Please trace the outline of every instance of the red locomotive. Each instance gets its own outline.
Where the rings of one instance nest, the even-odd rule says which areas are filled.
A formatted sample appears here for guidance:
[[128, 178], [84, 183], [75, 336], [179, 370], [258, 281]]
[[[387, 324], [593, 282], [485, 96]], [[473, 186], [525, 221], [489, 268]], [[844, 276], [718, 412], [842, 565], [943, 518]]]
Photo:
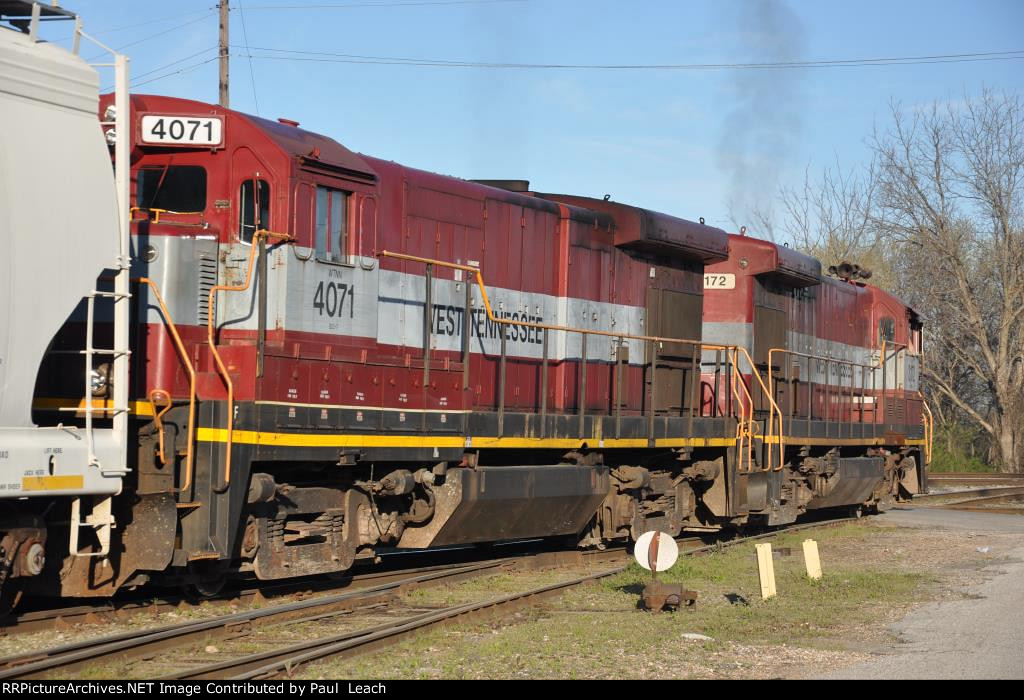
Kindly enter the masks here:
[[[818, 261], [774, 244], [612, 201], [533, 192], [525, 182], [472, 182], [425, 172], [357, 154], [288, 120], [270, 121], [190, 100], [138, 95], [131, 99], [133, 237], [136, 317], [130, 388], [139, 448], [115, 510], [119, 543], [106, 558], [67, 557], [54, 538], [44, 585], [63, 595], [104, 595], [152, 580], [214, 588], [230, 574], [268, 579], [343, 571], [384, 547], [416, 548], [541, 537], [569, 538], [590, 547], [657, 529], [670, 533], [792, 521], [808, 508], [877, 506], [924, 488], [925, 438], [917, 380], [921, 326], [911, 309], [875, 288], [822, 276]], [[47, 407], [80, 400], [81, 366], [56, 353], [45, 359], [37, 383], [38, 422], [59, 420]], [[73, 317], [52, 347], [69, 349], [81, 340]], [[109, 384], [99, 381], [89, 406], [106, 407]]]

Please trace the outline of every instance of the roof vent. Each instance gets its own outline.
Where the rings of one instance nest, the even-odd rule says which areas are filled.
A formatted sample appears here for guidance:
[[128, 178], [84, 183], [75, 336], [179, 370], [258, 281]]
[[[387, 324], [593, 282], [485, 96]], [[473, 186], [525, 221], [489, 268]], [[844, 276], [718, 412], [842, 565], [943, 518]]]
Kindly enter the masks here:
[[471, 182], [514, 192], [529, 192], [529, 180], [506, 180], [484, 179], [473, 179]]
[[297, 127], [299, 126], [299, 122], [297, 121], [285, 118], [278, 118], [278, 121], [283, 124], [288, 126]]

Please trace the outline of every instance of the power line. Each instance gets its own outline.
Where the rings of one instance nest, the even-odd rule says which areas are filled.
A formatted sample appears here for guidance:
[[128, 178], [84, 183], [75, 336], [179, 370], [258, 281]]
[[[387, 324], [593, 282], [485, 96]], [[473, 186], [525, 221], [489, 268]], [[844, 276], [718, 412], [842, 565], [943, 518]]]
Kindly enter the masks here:
[[167, 28], [163, 30], [120, 46], [114, 48], [118, 51], [153, 39], [205, 20], [211, 16], [213, 12], [208, 11], [203, 15], [183, 23]]
[[[148, 76], [197, 57], [205, 53], [216, 50], [218, 46], [211, 46], [189, 55], [188, 55], [139, 74], [131, 76], [133, 81], [131, 87], [132, 87], [153, 81], [139, 81], [139, 79]], [[113, 89], [113, 85], [109, 85], [102, 88], [100, 92], [106, 92]], [[159, 77], [152, 79], [157, 81]]]
[[239, 13], [242, 25], [245, 48], [248, 58], [249, 69], [254, 102], [256, 111], [258, 117], [260, 113], [257, 95], [251, 51], [250, 52], [244, 15], [241, 4], [241, 0], [238, 0], [238, 4]]
[[364, 2], [280, 5], [258, 5], [250, 6], [248, 10], [270, 10], [321, 9], [377, 8], [398, 7], [429, 6], [470, 5], [505, 4], [528, 2], [530, 0], [397, 0], [393, 2]]
[[189, 60], [210, 51], [217, 49], [217, 46], [209, 46], [199, 51], [155, 68], [132, 77], [136, 80], [138, 79], [166, 69]]
[[187, 66], [176, 71], [155, 77], [141, 82], [133, 83], [131, 87], [134, 88], [166, 78], [181, 74], [189, 73], [203, 66], [219, 59], [219, 56], [214, 56], [191, 66]]
[[210, 9], [168, 15], [114, 28], [91, 32], [97, 36], [102, 36], [117, 33], [125, 30], [160, 22], [170, 19], [180, 19], [194, 15], [201, 14], [210, 14]]
[[260, 54], [253, 57], [263, 59], [314, 62], [468, 68], [508, 69], [617, 70], [706, 70], [795, 69], [916, 65], [938, 63], [958, 63], [1024, 59], [1024, 49], [1007, 51], [896, 57], [753, 63], [690, 63], [668, 64], [581, 64], [559, 63], [513, 63], [466, 61], [458, 60], [361, 55], [245, 46], [247, 50], [263, 51], [272, 54], [294, 54], [289, 56]]
[[[208, 11], [199, 17], [178, 25], [173, 26], [123, 45], [114, 48], [115, 51], [120, 51], [124, 49], [156, 38], [185, 27], [207, 19], [213, 12]], [[90, 61], [95, 60], [105, 55], [105, 52], [88, 59]]]

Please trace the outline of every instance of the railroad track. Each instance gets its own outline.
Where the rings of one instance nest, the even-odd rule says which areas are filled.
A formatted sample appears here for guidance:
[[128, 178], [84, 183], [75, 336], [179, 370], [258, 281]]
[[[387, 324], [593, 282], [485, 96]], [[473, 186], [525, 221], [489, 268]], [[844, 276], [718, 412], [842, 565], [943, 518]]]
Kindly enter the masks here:
[[931, 484], [947, 486], [965, 486], [980, 485], [1005, 486], [1024, 485], [1024, 474], [984, 473], [969, 472], [963, 473], [943, 473], [929, 473], [928, 480]]
[[57, 671], [67, 675], [92, 664], [156, 655], [174, 647], [218, 639], [259, 625], [294, 620], [378, 604], [397, 594], [420, 586], [450, 583], [503, 570], [510, 559], [499, 559], [477, 564], [442, 567], [438, 570], [404, 576], [392, 581], [355, 590], [225, 615], [138, 631], [129, 632], [0, 659], [0, 679], [24, 678], [36, 679]]
[[[213, 679], [236, 680], [259, 680], [290, 676], [303, 664], [326, 658], [350, 658], [393, 644], [437, 626], [448, 624], [506, 617], [520, 609], [534, 605], [540, 601], [560, 595], [573, 588], [621, 573], [629, 565], [625, 563], [564, 581], [477, 602], [458, 604], [438, 610], [429, 610], [404, 619], [307, 641], [281, 648], [264, 651], [168, 674], [161, 680], [196, 680]], [[779, 530], [682, 550], [681, 556], [694, 556], [707, 553], [721, 547], [728, 547], [776, 536]], [[791, 532], [849, 522], [851, 517], [816, 522], [787, 527], [781, 532]], [[700, 542], [699, 538], [676, 540], [685, 545]]]
[[[534, 542], [504, 544], [488, 549], [466, 547], [427, 554], [416, 552], [389, 553], [384, 555], [385, 562], [367, 571], [353, 573], [342, 578], [311, 577], [283, 582], [272, 582], [229, 590], [213, 596], [198, 598], [194, 596], [161, 594], [136, 595], [85, 603], [26, 610], [0, 619], [0, 635], [14, 635], [54, 630], [62, 631], [80, 624], [109, 624], [128, 619], [143, 613], [152, 615], [217, 605], [240, 607], [271, 604], [276, 600], [292, 596], [304, 597], [351, 587], [360, 588], [390, 582], [413, 574], [430, 572], [454, 565], [486, 561], [499, 557], [528, 553], [539, 554]], [[541, 550], [539, 555], [542, 559], [557, 555], [553, 552]], [[428, 561], [433, 562], [428, 565], [418, 565]]]
[[[171, 649], [245, 634], [256, 628], [288, 622], [300, 623], [334, 616], [385, 604], [398, 595], [419, 588], [449, 584], [514, 568], [521, 571], [599, 563], [625, 557], [625, 547], [590, 551], [568, 550], [544, 551], [529, 550], [526, 554], [491, 559], [474, 563], [462, 562], [421, 568], [368, 573], [352, 577], [341, 583], [317, 582], [327, 593], [317, 596], [308, 584], [299, 591], [281, 586], [273, 588], [280, 595], [300, 595], [302, 600], [192, 621], [107, 636], [98, 639], [72, 643], [39, 651], [0, 658], [0, 679], [23, 678], [42, 678], [51, 673], [70, 674], [89, 666], [155, 656]], [[102, 607], [81, 606], [43, 612], [48, 615], [80, 614], [86, 617], [105, 614]], [[179, 607], [180, 601], [159, 601], [149, 608], [140, 602], [123, 609], [156, 612]], [[241, 592], [254, 604], [266, 600], [266, 588]], [[345, 585], [346, 591], [330, 593], [332, 589]], [[230, 600], [239, 600], [241, 596], [235, 594]], [[700, 542], [699, 537], [687, 541]]]
[[924, 504], [942, 506], [950, 505], [991, 498], [1001, 498], [1024, 495], [1024, 482], [1014, 486], [1003, 486], [987, 488], [978, 488], [959, 491], [955, 491], [927, 494], [919, 494], [915, 496], [912, 502], [916, 504]]
[[[386, 646], [434, 626], [459, 621], [504, 616], [575, 587], [620, 573], [627, 565], [628, 555], [624, 547], [605, 550], [539, 552], [476, 563], [432, 567], [428, 570], [378, 573], [376, 582], [364, 579], [362, 588], [267, 607], [84, 641], [0, 659], [0, 679], [67, 678], [88, 667], [149, 659], [172, 666], [165, 679], [248, 679], [269, 678], [289, 673], [302, 664], [326, 657], [353, 656]], [[395, 602], [399, 595], [418, 588], [444, 585], [507, 571], [553, 568], [602, 566], [612, 561], [616, 564], [560, 582], [481, 601], [436, 608], [403, 607]], [[322, 635], [316, 638], [253, 653], [245, 653], [211, 664], [196, 664], [195, 654], [175, 662], [172, 652], [225, 640], [245, 638], [274, 625], [319, 623], [330, 630], [338, 619], [359, 614], [371, 620], [357, 629]], [[693, 537], [679, 540], [687, 557], [779, 534], [775, 531], [705, 545], [707, 538]], [[788, 532], [846, 522], [849, 518], [806, 523], [784, 529]], [[381, 619], [398, 614], [398, 619]]]

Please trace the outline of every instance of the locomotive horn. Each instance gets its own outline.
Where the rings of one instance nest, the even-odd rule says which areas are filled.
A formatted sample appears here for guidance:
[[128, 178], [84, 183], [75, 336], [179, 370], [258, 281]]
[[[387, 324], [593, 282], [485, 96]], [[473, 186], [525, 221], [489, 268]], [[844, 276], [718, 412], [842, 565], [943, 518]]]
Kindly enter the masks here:
[[871, 269], [864, 267], [860, 267], [858, 275], [863, 279], [867, 279], [871, 278], [872, 274], [873, 274]]
[[847, 280], [851, 278], [855, 273], [854, 265], [846, 261], [842, 261], [837, 268], [837, 273], [840, 279]]

